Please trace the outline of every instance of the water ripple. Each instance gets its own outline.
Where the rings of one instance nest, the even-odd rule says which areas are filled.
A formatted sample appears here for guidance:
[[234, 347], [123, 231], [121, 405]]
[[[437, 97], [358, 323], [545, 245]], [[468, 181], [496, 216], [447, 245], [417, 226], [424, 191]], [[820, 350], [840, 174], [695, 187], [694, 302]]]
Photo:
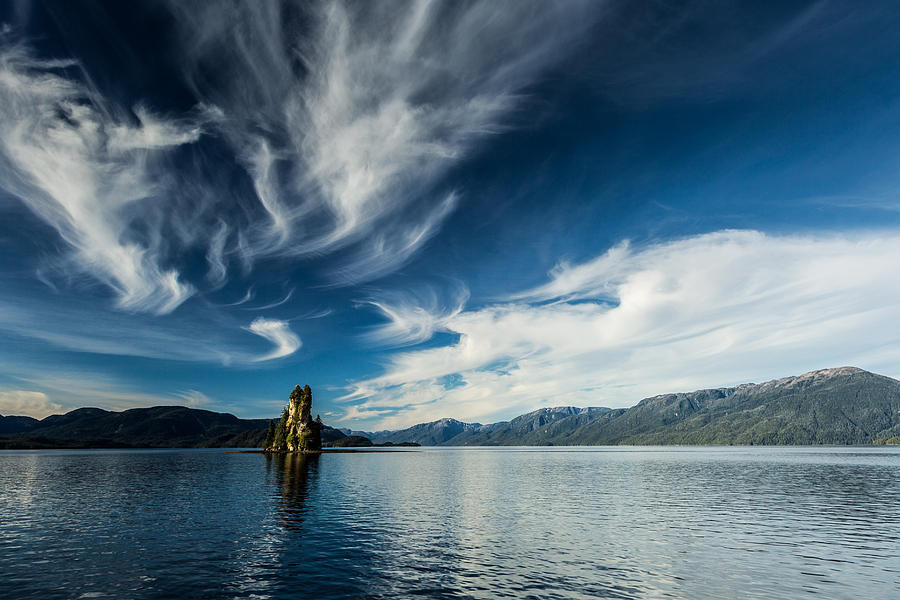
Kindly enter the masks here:
[[162, 451], [0, 452], [0, 598], [400, 598], [726, 598], [794, 598], [813, 593], [825, 598], [898, 598], [900, 593], [900, 451], [888, 448], [700, 448], [505, 449], [449, 448], [399, 452], [277, 457], [212, 450]]

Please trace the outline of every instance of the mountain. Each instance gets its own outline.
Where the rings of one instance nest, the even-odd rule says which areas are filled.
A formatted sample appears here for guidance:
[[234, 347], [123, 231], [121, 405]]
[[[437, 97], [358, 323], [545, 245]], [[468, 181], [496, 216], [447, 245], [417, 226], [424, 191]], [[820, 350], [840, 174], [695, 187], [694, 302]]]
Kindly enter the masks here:
[[540, 409], [515, 418], [508, 422], [501, 422], [465, 431], [448, 441], [445, 445], [546, 445], [548, 441], [576, 429], [582, 425], [600, 418], [605, 414], [615, 412], [607, 408], [591, 407], [587, 408], [567, 407], [553, 407]]
[[7, 426], [8, 420], [16, 417], [4, 417], [0, 423], [4, 436], [0, 440], [0, 447], [207, 447], [217, 446], [257, 445], [256, 438], [264, 435], [268, 420], [244, 420], [229, 414], [176, 406], [159, 406], [150, 408], [140, 408], [117, 412], [94, 408], [81, 408], [62, 415], [53, 415], [39, 421], [25, 422], [16, 431]]
[[35, 427], [39, 422], [38, 420], [31, 417], [23, 416], [6, 416], [0, 415], [0, 435], [25, 432]]
[[588, 423], [556, 442], [571, 444], [736, 444], [791, 445], [824, 444], [868, 444], [900, 434], [900, 381], [852, 367], [842, 367], [811, 372], [797, 377], [789, 377], [763, 383], [677, 394], [668, 394], [645, 399], [613, 420]]
[[414, 442], [426, 446], [445, 445], [452, 439], [466, 433], [477, 432], [483, 425], [476, 423], [469, 424], [450, 418], [445, 418], [433, 422], [416, 425], [407, 429], [397, 431], [379, 432], [381, 434], [373, 434], [372, 441], [377, 444]]
[[[660, 395], [643, 400], [629, 409], [559, 407], [536, 410], [508, 421], [484, 425], [446, 418], [397, 431], [360, 432], [323, 427], [322, 445], [362, 445], [365, 437], [376, 444], [465, 445], [596, 445], [707, 444], [786, 445], [895, 443], [900, 434], [900, 381], [852, 367], [841, 367], [755, 384]], [[244, 420], [229, 414], [176, 406], [161, 406], [116, 412], [87, 407], [40, 420], [19, 416], [0, 416], [0, 448], [174, 447], [261, 447], [269, 421], [265, 419]]]
[[355, 430], [348, 428], [341, 428], [338, 430], [348, 436], [352, 436], [365, 437], [374, 440], [386, 437], [393, 433], [394, 433], [398, 430], [383, 430], [368, 432], [370, 431]]
[[[505, 422], [487, 425], [471, 424], [445, 419], [393, 432], [383, 438], [393, 442], [416, 441], [423, 445], [595, 445], [742, 444], [751, 445], [872, 444], [900, 435], [900, 381], [851, 367], [821, 370], [758, 384], [661, 395], [645, 399], [628, 409], [558, 407], [538, 410]], [[458, 431], [455, 436], [435, 435], [435, 431]]]
[[[239, 419], [234, 415], [178, 406], [159, 406], [150, 408], [140, 408], [117, 412], [93, 408], [81, 408], [62, 415], [53, 415], [41, 420], [16, 416], [0, 416], [0, 448], [52, 448], [159, 447], [261, 447], [269, 420], [265, 419]], [[322, 441], [333, 441], [347, 436], [338, 430], [327, 426], [322, 431]]]

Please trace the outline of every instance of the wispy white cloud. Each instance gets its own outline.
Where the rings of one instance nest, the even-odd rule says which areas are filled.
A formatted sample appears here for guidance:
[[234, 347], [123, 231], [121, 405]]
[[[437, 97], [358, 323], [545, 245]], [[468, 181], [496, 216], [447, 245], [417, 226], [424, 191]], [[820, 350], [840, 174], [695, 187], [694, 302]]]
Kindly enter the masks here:
[[184, 406], [191, 408], [197, 408], [209, 406], [215, 403], [206, 394], [194, 389], [177, 393], [176, 396], [182, 400]]
[[287, 356], [297, 351], [302, 345], [299, 337], [292, 331], [286, 321], [258, 317], [252, 321], [247, 329], [255, 334], [268, 340], [274, 344], [275, 348], [270, 352], [254, 359], [255, 362], [265, 361]]
[[209, 270], [207, 276], [210, 282], [214, 284], [220, 285], [224, 283], [226, 279], [228, 270], [225, 261], [225, 251], [229, 230], [228, 225], [220, 218], [219, 227], [211, 236], [206, 258], [209, 265]]
[[[772, 236], [752, 231], [726, 231], [637, 248], [623, 244], [587, 263], [555, 267], [547, 284], [516, 294], [516, 300], [467, 310], [451, 315], [416, 316], [415, 322], [440, 322], [441, 329], [459, 335], [455, 343], [394, 354], [384, 374], [358, 383], [343, 400], [354, 403], [352, 417], [363, 420], [371, 409], [370, 422], [390, 428], [447, 416], [483, 421], [504, 418], [543, 406], [561, 404], [627, 406], [656, 393], [723, 385], [799, 373], [816, 368], [852, 364], [897, 375], [894, 365], [900, 357], [900, 330], [892, 326], [900, 309], [900, 270], [895, 259], [900, 251], [900, 232], [882, 232], [845, 236]], [[397, 338], [397, 331], [434, 331], [425, 326], [409, 326], [414, 308], [380, 309], [391, 321], [384, 326], [383, 339]], [[410, 332], [411, 339], [425, 339]]]
[[214, 363], [237, 367], [259, 362], [259, 354], [248, 348], [246, 332], [248, 327], [222, 314], [193, 311], [186, 314], [176, 313], [162, 320], [153, 316], [98, 310], [93, 302], [70, 299], [63, 307], [56, 297], [44, 298], [6, 293], [7, 298], [0, 300], [0, 331], [8, 337], [14, 336], [46, 342], [54, 347], [72, 351], [123, 356], [135, 356], [168, 360]]
[[[168, 315], [197, 292], [226, 287], [238, 261], [245, 275], [259, 259], [287, 257], [317, 259], [333, 254], [335, 261], [317, 261], [323, 278], [341, 286], [381, 277], [408, 262], [436, 233], [461, 200], [459, 192], [441, 182], [450, 169], [468, 159], [481, 139], [514, 125], [511, 115], [547, 70], [562, 63], [601, 13], [594, 3], [497, 2], [484, 0], [452, 5], [433, 2], [358, 4], [334, 2], [170, 3], [181, 34], [180, 61], [185, 79], [198, 104], [186, 113], [165, 116], [139, 98], [128, 108], [105, 96], [76, 60], [45, 60], [23, 44], [7, 43], [0, 48], [0, 184], [59, 234], [70, 250], [63, 261], [51, 258], [39, 268], [39, 276], [57, 289], [76, 272], [87, 274], [113, 291], [118, 309]], [[243, 184], [230, 177], [227, 187], [204, 166], [207, 140], [224, 141], [247, 177]], [[201, 278], [190, 258], [199, 250], [206, 258], [207, 273]]]
[[463, 284], [458, 284], [444, 304], [433, 288], [425, 288], [417, 293], [384, 293], [377, 299], [368, 300], [363, 303], [374, 307], [389, 321], [366, 334], [369, 340], [377, 343], [397, 346], [415, 344], [428, 340], [437, 332], [445, 329], [447, 323], [456, 317], [462, 312], [469, 297], [469, 291]]
[[[306, 256], [339, 250], [346, 251], [342, 264], [328, 271], [335, 283], [346, 284], [375, 278], [401, 266], [431, 237], [458, 201], [455, 194], [435, 190], [446, 171], [466, 158], [475, 142], [509, 125], [509, 112], [519, 104], [525, 89], [572, 52], [573, 41], [583, 36], [599, 12], [592, 3], [571, 2], [561, 6], [541, 2], [511, 3], [481, 1], [460, 5], [422, 2], [349, 5], [338, 0], [318, 3], [171, 3], [185, 41], [185, 76], [199, 98], [222, 112], [215, 126], [233, 148], [248, 172], [264, 218], [250, 226], [237, 250], [247, 263], [272, 253]], [[206, 76], [212, 68], [223, 74], [212, 81]]]
[[243, 297], [239, 300], [232, 302], [220, 305], [220, 306], [225, 307], [231, 307], [240, 306], [252, 300], [255, 296], [255, 291], [252, 286], [248, 288]]
[[194, 292], [192, 286], [182, 281], [177, 270], [161, 267], [159, 231], [149, 240], [141, 242], [130, 228], [133, 219], [140, 218], [148, 202], [158, 202], [159, 184], [151, 175], [154, 153], [196, 141], [201, 133], [196, 123], [163, 119], [144, 108], [136, 108], [133, 116], [106, 102], [91, 86], [65, 74], [79, 69], [73, 62], [45, 61], [34, 59], [22, 45], [0, 47], [0, 185], [19, 197], [37, 215], [53, 228], [72, 249], [71, 264], [114, 289], [120, 309], [161, 313], [171, 312]]
[[257, 307], [246, 307], [242, 310], [253, 310], [255, 311], [272, 309], [277, 307], [283, 305], [289, 301], [293, 295], [296, 288], [292, 288], [282, 299]]

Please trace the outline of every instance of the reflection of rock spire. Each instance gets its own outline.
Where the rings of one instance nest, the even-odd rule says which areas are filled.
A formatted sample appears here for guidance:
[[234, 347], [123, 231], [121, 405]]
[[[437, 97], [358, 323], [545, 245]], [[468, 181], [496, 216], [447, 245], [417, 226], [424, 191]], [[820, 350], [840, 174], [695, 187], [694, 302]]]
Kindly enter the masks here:
[[301, 453], [267, 455], [268, 468], [274, 470], [274, 484], [276, 488], [275, 496], [279, 499], [279, 512], [284, 528], [300, 530], [306, 513], [310, 488], [314, 486], [317, 478], [319, 455], [314, 453], [307, 454]]
[[267, 436], [266, 450], [298, 452], [317, 452], [321, 450], [321, 422], [311, 418], [312, 395], [310, 387], [306, 385], [302, 389], [298, 384], [289, 396], [289, 405], [274, 431], [271, 443]]

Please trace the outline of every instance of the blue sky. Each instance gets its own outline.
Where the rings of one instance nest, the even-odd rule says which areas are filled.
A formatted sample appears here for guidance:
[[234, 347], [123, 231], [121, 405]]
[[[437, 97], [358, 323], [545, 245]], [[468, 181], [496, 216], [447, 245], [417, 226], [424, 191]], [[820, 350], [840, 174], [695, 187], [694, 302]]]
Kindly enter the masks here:
[[251, 417], [276, 416], [294, 384], [310, 383], [325, 422], [359, 429], [395, 428], [445, 416], [489, 423], [549, 405], [629, 406], [649, 395], [763, 380], [846, 364], [900, 376], [900, 203], [896, 195], [900, 149], [900, 9], [891, 3], [818, 2], [742, 3], [476, 2], [343, 3], [10, 2], [0, 14], [0, 413], [43, 416], [85, 405], [112, 409], [179, 403]]

